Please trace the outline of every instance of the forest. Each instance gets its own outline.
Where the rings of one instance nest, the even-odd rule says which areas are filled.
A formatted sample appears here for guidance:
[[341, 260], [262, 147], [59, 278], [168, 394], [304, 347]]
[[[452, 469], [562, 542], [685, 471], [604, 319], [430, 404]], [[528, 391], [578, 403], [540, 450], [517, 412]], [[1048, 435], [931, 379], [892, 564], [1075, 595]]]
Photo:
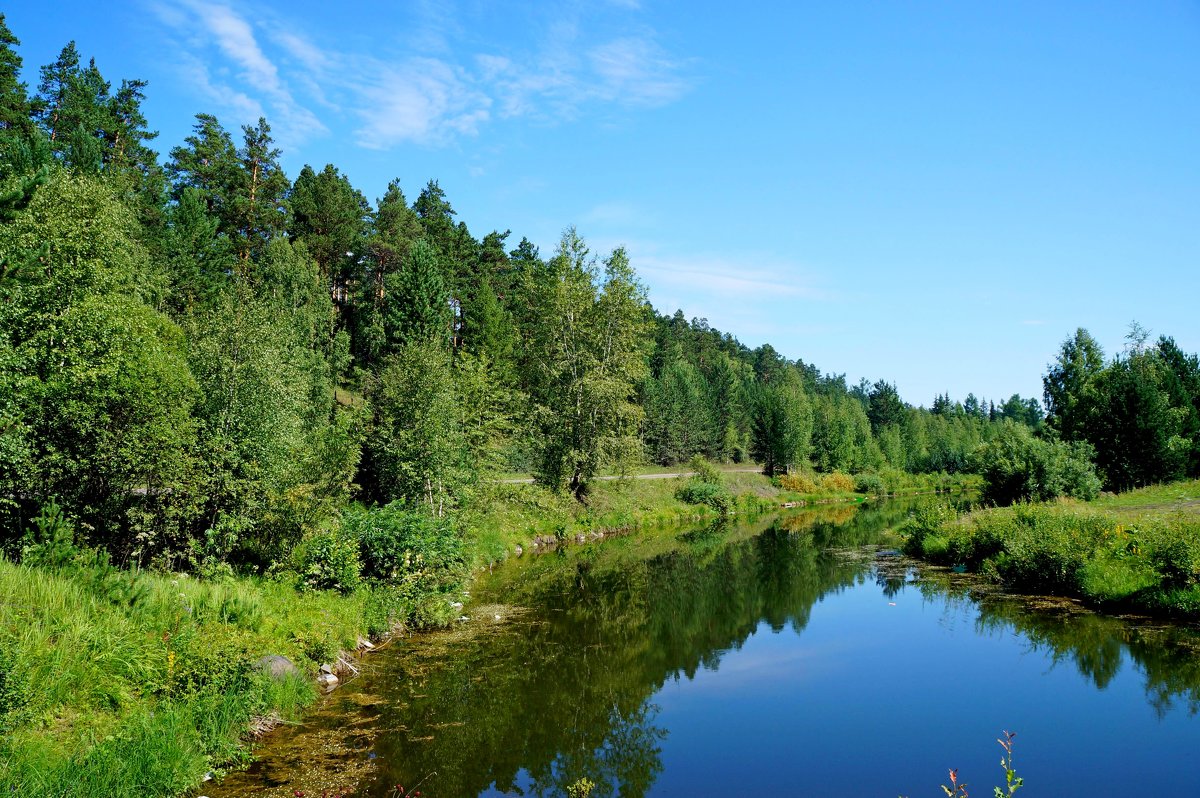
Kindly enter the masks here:
[[148, 85], [137, 78], [113, 84], [70, 42], [30, 87], [22, 82], [19, 41], [0, 18], [0, 533], [10, 557], [34, 543], [47, 507], [71, 520], [80, 543], [103, 548], [117, 563], [170, 570], [267, 572], [307, 540], [337, 524], [352, 502], [420, 515], [442, 534], [462, 536], [457, 516], [484, 501], [498, 474], [531, 474], [543, 488], [586, 503], [596, 475], [692, 460], [761, 464], [766, 475], [856, 473], [888, 485], [908, 474], [980, 472], [992, 501], [1079, 495], [1200, 475], [1200, 369], [1196, 357], [1134, 325], [1127, 348], [1109, 359], [1085, 329], [1074, 333], [1047, 368], [1044, 403], [1035, 398], [934, 397], [926, 409], [884, 379], [856, 383], [763, 345], [752, 349], [704, 321], [653, 309], [627, 252], [593, 253], [580, 233], [568, 226], [550, 254], [508, 230], [473, 234], [434, 179], [407, 196], [398, 178], [372, 203], [332, 164], [285, 175], [266, 119], [232, 132], [210, 114], [198, 113], [190, 137], [160, 153], [142, 107]]

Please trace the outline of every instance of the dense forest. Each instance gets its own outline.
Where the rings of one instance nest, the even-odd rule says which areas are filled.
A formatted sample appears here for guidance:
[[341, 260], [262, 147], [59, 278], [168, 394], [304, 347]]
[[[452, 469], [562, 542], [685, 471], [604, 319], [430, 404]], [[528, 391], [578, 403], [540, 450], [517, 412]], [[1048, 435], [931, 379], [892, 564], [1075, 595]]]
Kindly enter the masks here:
[[70, 42], [31, 88], [22, 82], [19, 41], [0, 20], [0, 533], [12, 551], [41, 508], [55, 501], [87, 537], [122, 562], [188, 569], [214, 563], [266, 568], [356, 500], [447, 518], [481, 500], [495, 475], [519, 471], [584, 503], [594, 476], [644, 463], [677, 464], [699, 455], [715, 462], [760, 462], [768, 475], [798, 472], [876, 474], [982, 471], [997, 500], [1123, 488], [1200, 473], [1200, 365], [1166, 337], [1153, 342], [1136, 327], [1126, 350], [1109, 360], [1085, 330], [1068, 339], [1045, 377], [1045, 408], [1037, 398], [935, 397], [927, 408], [905, 401], [887, 380], [855, 384], [765, 345], [752, 349], [704, 321], [652, 309], [625, 250], [594, 254], [573, 227], [548, 255], [508, 230], [473, 234], [434, 179], [409, 198], [395, 179], [373, 204], [333, 164], [285, 175], [266, 119], [231, 133], [211, 114], [197, 114], [192, 135], [160, 155], [144, 113], [145, 81], [110, 82]]

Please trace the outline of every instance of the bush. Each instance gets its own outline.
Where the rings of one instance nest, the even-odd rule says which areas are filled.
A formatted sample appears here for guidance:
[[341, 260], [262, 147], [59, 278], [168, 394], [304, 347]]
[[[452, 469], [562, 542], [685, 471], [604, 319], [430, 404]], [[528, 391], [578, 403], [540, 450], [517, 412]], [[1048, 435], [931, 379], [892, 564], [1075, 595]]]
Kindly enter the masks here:
[[886, 486], [882, 478], [876, 474], [857, 474], [854, 480], [854, 490], [860, 493], [864, 493], [877, 496], [885, 496], [887, 492]]
[[466, 574], [468, 554], [461, 536], [450, 518], [434, 518], [423, 512], [405, 509], [399, 502], [381, 507], [368, 509], [360, 506], [352, 507], [343, 514], [341, 528], [346, 538], [357, 542], [363, 577], [382, 582], [406, 582], [421, 590], [438, 590], [457, 583]]
[[957, 512], [948, 504], [932, 501], [926, 501], [916, 506], [902, 525], [899, 531], [907, 536], [902, 549], [911, 556], [924, 557], [935, 562], [941, 562], [941, 557], [926, 555], [926, 539], [932, 536], [940, 538], [943, 542], [933, 547], [940, 553], [946, 551], [945, 538], [948, 526], [957, 519]]
[[1180, 529], [1164, 523], [1151, 524], [1144, 534], [1149, 550], [1149, 563], [1160, 579], [1164, 589], [1175, 590], [1192, 587], [1200, 578], [1200, 541], [1194, 535], [1182, 534]]
[[727, 514], [731, 511], [733, 504], [733, 497], [729, 490], [722, 485], [699, 481], [691, 479], [676, 491], [676, 498], [685, 503], [695, 505], [706, 505], [723, 515]]
[[712, 463], [700, 455], [697, 455], [692, 457], [688, 464], [689, 469], [693, 472], [692, 480], [708, 484], [717, 485], [723, 484], [720, 470]]
[[822, 489], [828, 492], [854, 492], [856, 485], [855, 479], [850, 476], [840, 472], [833, 472], [823, 476], [821, 480], [821, 485]]
[[973, 458], [975, 467], [983, 477], [982, 497], [986, 502], [1002, 505], [1023, 501], [1044, 501], [1064, 495], [1090, 501], [1098, 495], [1101, 483], [1090, 460], [1087, 444], [1079, 443], [1069, 445], [1058, 441], [1048, 441], [1037, 438], [1023, 425], [1009, 423], [994, 439], [979, 447]]
[[337, 590], [343, 593], [350, 593], [361, 584], [362, 564], [360, 558], [358, 541], [340, 528], [319, 531], [301, 543], [296, 552], [299, 573], [302, 585], [309, 588]]
[[80, 550], [75, 544], [75, 531], [74, 524], [65, 514], [59, 505], [51, 498], [41, 509], [38, 515], [32, 519], [33, 526], [26, 531], [22, 551], [22, 562], [32, 567], [62, 568], [71, 564], [80, 555]]
[[783, 490], [796, 493], [805, 494], [812, 494], [818, 491], [817, 485], [808, 477], [802, 474], [785, 474], [775, 478], [775, 482], [776, 486]]

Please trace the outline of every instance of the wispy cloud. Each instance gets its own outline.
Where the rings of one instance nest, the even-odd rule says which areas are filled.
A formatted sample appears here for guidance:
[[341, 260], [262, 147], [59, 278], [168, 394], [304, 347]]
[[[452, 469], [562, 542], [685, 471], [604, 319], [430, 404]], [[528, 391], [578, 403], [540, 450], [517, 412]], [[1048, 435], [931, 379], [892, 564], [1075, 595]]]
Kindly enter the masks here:
[[[269, 116], [277, 141], [284, 146], [293, 146], [329, 131], [316, 115], [297, 100], [277, 65], [265, 52], [251, 24], [228, 5], [200, 0], [186, 0], [173, 6], [154, 5], [158, 18], [186, 45], [179, 48], [179, 67], [207, 99], [221, 110], [231, 112], [239, 123], [253, 122], [260, 116]], [[298, 51], [297, 41], [290, 41], [294, 55]], [[314, 50], [306, 54], [309, 59], [318, 56]]]
[[404, 141], [427, 142], [448, 132], [473, 135], [489, 117], [490, 98], [473, 87], [469, 77], [445, 62], [430, 58], [417, 58], [395, 66], [376, 64], [378, 78], [353, 87], [362, 103], [357, 112], [363, 122], [357, 133], [359, 143], [370, 148], [386, 148]]
[[589, 53], [589, 61], [594, 72], [600, 79], [596, 89], [598, 97], [635, 105], [661, 105], [678, 99], [689, 87], [679, 74], [681, 64], [673, 60], [648, 36], [622, 38], [593, 47]]
[[667, 289], [686, 289], [689, 293], [706, 293], [716, 301], [727, 301], [733, 298], [760, 298], [764, 296], [829, 300], [831, 296], [802, 277], [803, 269], [787, 265], [764, 266], [761, 260], [750, 258], [742, 260], [710, 256], [663, 257], [651, 255], [638, 258], [635, 265], [655, 285]]
[[[574, 119], [590, 106], [650, 107], [675, 101], [689, 89], [684, 60], [674, 58], [658, 45], [653, 30], [644, 28], [617, 38], [594, 38], [571, 12], [536, 11], [540, 41], [535, 47], [479, 45], [450, 6], [432, 1], [417, 6], [399, 41], [368, 51], [326, 45], [291, 20], [276, 14], [264, 23], [222, 0], [186, 0], [168, 5], [162, 0], [150, 0], [160, 22], [179, 43], [178, 65], [206, 99], [244, 123], [265, 112], [282, 144], [296, 144], [329, 131], [318, 113], [324, 110], [358, 120], [353, 138], [364, 148], [386, 149], [405, 142], [436, 144], [475, 134], [494, 118], [530, 117], [545, 121]], [[638, 3], [617, 0], [615, 14], [636, 12]], [[401, 55], [385, 49], [398, 46], [408, 50]]]

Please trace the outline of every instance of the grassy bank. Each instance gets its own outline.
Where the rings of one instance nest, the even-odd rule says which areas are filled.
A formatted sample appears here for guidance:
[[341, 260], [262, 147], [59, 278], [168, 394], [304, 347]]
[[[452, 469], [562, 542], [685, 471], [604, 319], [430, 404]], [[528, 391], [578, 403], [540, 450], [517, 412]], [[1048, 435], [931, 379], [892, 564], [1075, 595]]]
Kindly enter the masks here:
[[[253, 734], [294, 718], [316, 697], [315, 678], [320, 665], [334, 665], [364, 639], [407, 626], [429, 626], [447, 622], [455, 614], [447, 594], [460, 588], [467, 571], [464, 546], [449, 524], [391, 507], [378, 509], [348, 508], [337, 525], [310, 536], [267, 576], [234, 576], [228, 567], [212, 569], [207, 578], [115, 568], [102, 551], [76, 545], [71, 522], [53, 510], [40, 517], [35, 542], [22, 547], [20, 563], [0, 557], [0, 793], [24, 796], [174, 796], [198, 785], [207, 773], [246, 762]], [[271, 655], [287, 658], [294, 667], [271, 676], [260, 661]]]
[[[663, 473], [663, 469], [639, 470], [627, 478], [592, 482], [584, 504], [534, 484], [491, 482], [483, 486], [482, 510], [469, 516], [469, 526], [478, 558], [484, 562], [503, 560], [517, 545], [528, 547], [534, 540], [571, 540], [597, 532], [634, 529], [698, 521], [715, 516], [720, 511], [708, 504], [685, 501], [679, 494], [695, 477], [636, 479], [635, 475]], [[717, 470], [719, 484], [729, 496], [731, 514], [752, 515], [790, 506], [862, 501], [867, 499], [971, 490], [979, 486], [975, 475], [916, 475], [899, 472], [876, 475], [813, 474], [770, 478], [742, 466]], [[671, 473], [688, 472], [688, 466], [678, 466]], [[504, 474], [505, 479], [521, 479], [521, 474]]]
[[916, 512], [907, 525], [906, 552], [937, 564], [958, 565], [991, 576], [1013, 590], [1077, 596], [1108, 611], [1134, 611], [1193, 619], [1200, 618], [1200, 480], [1137, 490], [1084, 503], [1064, 501], [983, 510], [960, 516], [948, 506], [931, 504]]
[[[319, 662], [333, 661], [340, 649], [354, 649], [371, 597], [365, 590], [348, 596], [329, 591], [298, 593], [293, 585], [262, 580], [230, 579], [214, 582], [88, 567], [65, 569], [32, 568], [0, 559], [0, 730], [0, 791], [23, 796], [170, 796], [197, 784], [209, 770], [242, 761], [246, 753], [244, 741], [251, 724], [291, 718], [315, 696], [311, 678]], [[301, 669], [296, 677], [274, 680], [253, 664], [266, 653], [287, 656]]]
[[[294, 719], [317, 695], [313, 683], [319, 666], [354, 648], [363, 636], [379, 637], [397, 626], [426, 627], [447, 623], [457, 614], [451, 603], [474, 566], [500, 560], [537, 538], [561, 540], [600, 531], [643, 528], [710, 518], [721, 511], [750, 516], [784, 505], [863, 501], [867, 495], [850, 476], [798, 483], [743, 470], [697, 477], [596, 481], [583, 504], [533, 485], [493, 483], [482, 488], [475, 510], [457, 519], [437, 519], [396, 506], [345, 509], [335, 525], [307, 537], [266, 576], [235, 575], [226, 567], [212, 569], [204, 576], [115, 569], [103, 553], [76, 544], [71, 520], [50, 513], [20, 552], [21, 562], [0, 555], [0, 792], [30, 796], [174, 796], [195, 787], [209, 773], [246, 763], [253, 730]], [[272, 679], [258, 663], [266, 655], [285, 656], [298, 667], [293, 677]], [[947, 487], [940, 478], [915, 478], [895, 488], [922, 492]]]

